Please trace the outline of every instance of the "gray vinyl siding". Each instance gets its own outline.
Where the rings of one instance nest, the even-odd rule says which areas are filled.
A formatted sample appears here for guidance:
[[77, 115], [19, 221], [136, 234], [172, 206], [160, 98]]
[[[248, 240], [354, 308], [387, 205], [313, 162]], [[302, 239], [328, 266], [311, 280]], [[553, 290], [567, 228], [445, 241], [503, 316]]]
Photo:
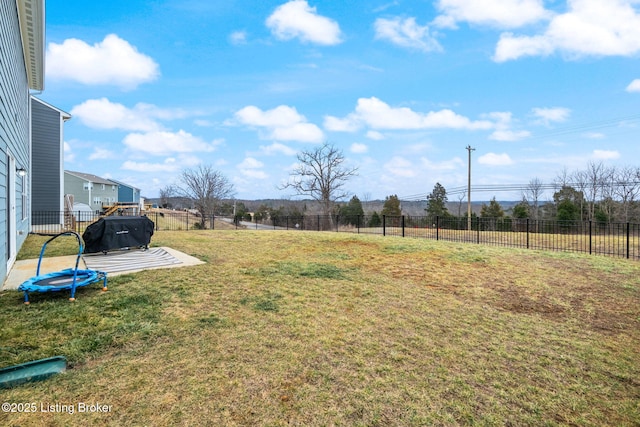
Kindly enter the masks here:
[[[90, 191], [84, 188], [84, 184], [90, 182], [72, 174], [65, 172], [64, 177], [64, 194], [70, 194], [74, 196], [74, 203], [83, 203], [89, 205], [93, 211], [100, 211], [103, 205], [111, 205], [118, 201], [118, 193], [117, 184], [113, 183], [91, 183], [92, 187]], [[100, 202], [95, 202], [96, 198], [100, 199]], [[103, 184], [105, 188], [102, 189]]]
[[[62, 120], [60, 112], [32, 98], [31, 102], [32, 113], [32, 212], [60, 212], [62, 203], [61, 166], [61, 134]], [[34, 225], [38, 218], [45, 218], [41, 215], [33, 215]]]
[[[6, 267], [9, 251], [8, 219], [7, 215], [8, 197], [7, 191], [8, 183], [8, 156], [12, 156], [15, 160], [17, 167], [23, 167], [30, 172], [31, 168], [29, 161], [29, 95], [27, 77], [25, 69], [16, 4], [14, 0], [1, 0], [0, 5], [0, 159], [0, 278], [3, 282], [7, 274]], [[16, 200], [16, 223], [17, 233], [16, 252], [23, 243], [29, 229], [29, 218], [23, 219], [21, 215], [28, 206], [22, 206], [22, 180], [16, 176], [15, 196]]]
[[85, 181], [75, 176], [65, 173], [64, 176], [64, 194], [69, 194], [73, 195], [74, 199], [74, 203], [83, 203], [91, 206], [89, 198], [89, 192], [83, 190], [83, 185]]

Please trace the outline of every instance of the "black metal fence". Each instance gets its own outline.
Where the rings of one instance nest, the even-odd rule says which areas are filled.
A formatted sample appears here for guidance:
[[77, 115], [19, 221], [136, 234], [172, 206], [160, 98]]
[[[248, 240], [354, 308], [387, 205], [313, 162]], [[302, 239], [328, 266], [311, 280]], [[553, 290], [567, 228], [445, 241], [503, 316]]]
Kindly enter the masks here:
[[[260, 221], [245, 221], [240, 218], [217, 216], [200, 217], [190, 212], [177, 211], [163, 212], [150, 211], [145, 214], [154, 222], [156, 231], [168, 231], [225, 228], [344, 232], [418, 238], [539, 250], [579, 252], [640, 260], [640, 223], [604, 223], [592, 221], [565, 221], [501, 218], [472, 218], [470, 223], [467, 218], [447, 217], [368, 215], [349, 216], [305, 215], [276, 217]], [[87, 226], [99, 218], [97, 214], [90, 212], [75, 212], [66, 214], [59, 212], [39, 212], [32, 215], [32, 232], [53, 232], [72, 230], [82, 233]]]

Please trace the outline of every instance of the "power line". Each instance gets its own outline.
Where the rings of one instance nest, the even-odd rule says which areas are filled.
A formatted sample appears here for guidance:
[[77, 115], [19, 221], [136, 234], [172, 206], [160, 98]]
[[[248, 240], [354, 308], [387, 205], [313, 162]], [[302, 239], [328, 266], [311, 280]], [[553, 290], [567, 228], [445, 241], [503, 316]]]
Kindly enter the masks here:
[[[524, 192], [532, 189], [530, 184], [489, 184], [481, 185], [471, 186], [471, 192], [512, 192], [519, 191]], [[549, 183], [536, 185], [536, 189], [541, 190], [558, 190], [564, 186], [578, 188], [591, 187], [590, 183], [586, 187], [584, 183], [567, 182], [563, 184], [559, 183]], [[615, 182], [602, 183], [597, 185], [598, 188], [616, 188], [624, 186], [636, 186], [640, 185], [640, 181], [617, 181]], [[428, 200], [429, 193], [417, 194], [407, 196], [399, 197], [400, 200], [409, 201], [424, 201]], [[467, 193], [468, 189], [467, 186], [459, 186], [446, 191], [447, 196]]]

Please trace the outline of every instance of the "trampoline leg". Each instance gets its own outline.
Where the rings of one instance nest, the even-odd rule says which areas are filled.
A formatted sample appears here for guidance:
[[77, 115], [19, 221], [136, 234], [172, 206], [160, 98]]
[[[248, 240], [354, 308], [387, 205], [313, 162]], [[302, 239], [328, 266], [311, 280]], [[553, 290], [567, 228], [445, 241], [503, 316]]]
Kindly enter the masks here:
[[29, 299], [28, 298], [28, 294], [25, 290], [24, 295], [24, 300], [25, 298], [24, 303], [25, 305], [29, 305], [30, 303]]
[[105, 292], [108, 290], [107, 285], [107, 280], [106, 273], [103, 280], [103, 286], [102, 291]]
[[71, 291], [71, 295], [69, 299], [69, 301], [73, 302], [74, 300], [75, 302], [75, 294], [76, 288], [74, 287], [72, 287]]

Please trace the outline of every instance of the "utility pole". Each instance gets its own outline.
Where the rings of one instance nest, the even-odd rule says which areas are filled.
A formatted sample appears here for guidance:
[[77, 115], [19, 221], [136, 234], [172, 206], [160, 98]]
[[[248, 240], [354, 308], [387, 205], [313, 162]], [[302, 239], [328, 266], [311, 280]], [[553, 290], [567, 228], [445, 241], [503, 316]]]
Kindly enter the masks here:
[[472, 227], [471, 210], [471, 152], [476, 150], [469, 145], [465, 148], [468, 150], [468, 193], [467, 197], [468, 203], [467, 202], [468, 224], [468, 229], [470, 232]]

